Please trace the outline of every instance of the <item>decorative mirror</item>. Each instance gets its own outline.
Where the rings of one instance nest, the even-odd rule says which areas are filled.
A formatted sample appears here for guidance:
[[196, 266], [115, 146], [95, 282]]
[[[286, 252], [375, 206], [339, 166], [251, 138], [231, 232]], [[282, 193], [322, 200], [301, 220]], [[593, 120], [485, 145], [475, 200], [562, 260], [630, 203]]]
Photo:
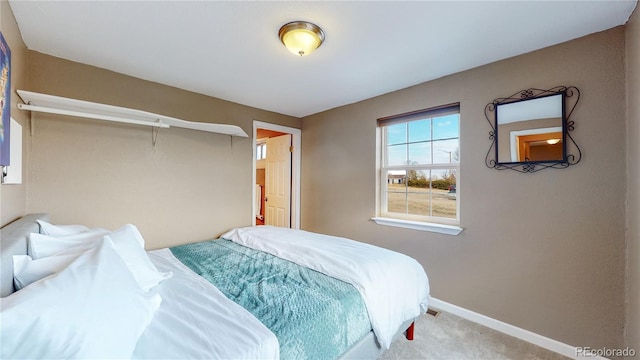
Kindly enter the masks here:
[[523, 90], [506, 98], [497, 98], [485, 106], [485, 116], [492, 129], [489, 133], [492, 143], [486, 156], [485, 162], [488, 167], [499, 170], [510, 169], [525, 173], [530, 173], [549, 168], [564, 168], [578, 163], [581, 158], [581, 150], [569, 132], [574, 130], [575, 123], [570, 118], [580, 98], [580, 91], [575, 87], [559, 86], [548, 90], [532, 89]]

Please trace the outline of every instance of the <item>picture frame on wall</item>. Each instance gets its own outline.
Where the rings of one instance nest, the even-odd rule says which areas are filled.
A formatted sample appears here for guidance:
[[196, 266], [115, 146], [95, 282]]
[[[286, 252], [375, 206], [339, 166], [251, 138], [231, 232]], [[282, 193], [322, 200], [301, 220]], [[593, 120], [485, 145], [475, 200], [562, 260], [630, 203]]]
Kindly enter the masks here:
[[10, 115], [11, 103], [10, 99], [11, 93], [11, 54], [10, 49], [2, 33], [0, 31], [0, 109], [2, 122], [0, 132], [0, 166], [6, 166], [10, 165], [10, 135], [11, 113]]

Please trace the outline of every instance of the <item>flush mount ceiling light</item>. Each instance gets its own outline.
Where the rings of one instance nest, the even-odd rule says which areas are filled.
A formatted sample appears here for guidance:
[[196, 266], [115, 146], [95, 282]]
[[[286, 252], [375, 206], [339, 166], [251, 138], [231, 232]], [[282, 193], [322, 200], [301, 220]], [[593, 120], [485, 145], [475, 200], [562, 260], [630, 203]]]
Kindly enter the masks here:
[[296, 21], [285, 24], [279, 29], [279, 36], [283, 44], [293, 53], [300, 56], [308, 55], [320, 46], [324, 40], [324, 33], [321, 28], [314, 24], [302, 21]]

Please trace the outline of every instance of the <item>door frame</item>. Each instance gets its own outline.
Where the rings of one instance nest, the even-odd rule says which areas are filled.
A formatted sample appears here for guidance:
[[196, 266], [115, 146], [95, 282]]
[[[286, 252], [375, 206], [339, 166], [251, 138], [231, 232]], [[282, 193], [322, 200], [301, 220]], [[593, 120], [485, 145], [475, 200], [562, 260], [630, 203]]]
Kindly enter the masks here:
[[292, 135], [292, 145], [293, 147], [291, 169], [292, 178], [291, 191], [291, 229], [300, 229], [300, 175], [301, 153], [301, 129], [259, 121], [260, 120], [253, 120], [252, 171], [252, 210], [251, 214], [252, 220], [252, 225], [256, 226], [256, 219], [255, 215], [256, 209], [256, 191], [255, 187], [256, 179], [256, 155], [257, 133], [257, 129], [263, 129], [277, 131], [290, 134]]

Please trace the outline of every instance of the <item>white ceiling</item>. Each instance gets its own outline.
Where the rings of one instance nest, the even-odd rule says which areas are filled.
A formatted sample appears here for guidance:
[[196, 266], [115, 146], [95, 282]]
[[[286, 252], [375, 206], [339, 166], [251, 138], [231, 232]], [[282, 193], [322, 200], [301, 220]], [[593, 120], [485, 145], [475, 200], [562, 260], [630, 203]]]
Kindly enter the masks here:
[[[636, 6], [636, 1], [421, 1], [406, 2], [390, 1], [367, 2], [176, 1], [27, 1], [9, 0], [27, 48], [32, 50], [231, 101], [292, 116], [301, 117], [535, 50], [624, 24]], [[304, 57], [296, 57], [284, 48], [277, 37], [280, 26], [293, 20], [306, 20], [319, 25], [326, 34], [326, 41], [316, 52]]]

